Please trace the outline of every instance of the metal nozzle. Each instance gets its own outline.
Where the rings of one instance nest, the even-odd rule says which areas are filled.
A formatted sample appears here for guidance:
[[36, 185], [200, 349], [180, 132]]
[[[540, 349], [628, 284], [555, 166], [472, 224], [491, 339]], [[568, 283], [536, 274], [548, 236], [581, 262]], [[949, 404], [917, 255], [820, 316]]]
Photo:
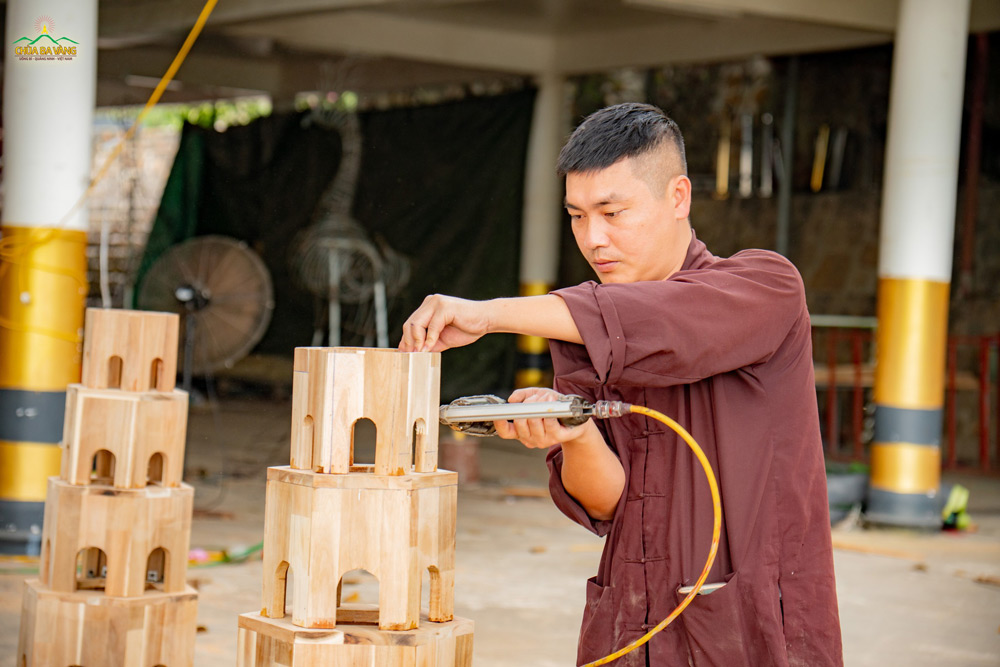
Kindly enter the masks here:
[[592, 416], [600, 419], [617, 418], [629, 413], [632, 405], [619, 401], [602, 401], [594, 402]]

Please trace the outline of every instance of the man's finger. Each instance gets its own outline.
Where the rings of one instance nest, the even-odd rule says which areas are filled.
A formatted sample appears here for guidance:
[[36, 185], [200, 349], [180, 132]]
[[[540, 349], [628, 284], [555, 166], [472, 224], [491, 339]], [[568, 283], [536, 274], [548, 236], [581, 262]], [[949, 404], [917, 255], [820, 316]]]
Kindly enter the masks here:
[[493, 423], [498, 436], [504, 439], [516, 439], [516, 433], [513, 425], [506, 420], [498, 420]]
[[411, 340], [411, 351], [421, 351], [424, 344], [426, 334], [426, 330], [423, 326], [416, 322], [409, 322], [409, 333]]
[[410, 352], [414, 350], [413, 346], [412, 329], [411, 325], [412, 317], [402, 324], [402, 335], [399, 346], [399, 351]]
[[422, 351], [432, 351], [439, 338], [439, 334], [448, 323], [446, 317], [441, 311], [437, 311], [432, 316], [426, 326], [421, 347], [419, 349]]

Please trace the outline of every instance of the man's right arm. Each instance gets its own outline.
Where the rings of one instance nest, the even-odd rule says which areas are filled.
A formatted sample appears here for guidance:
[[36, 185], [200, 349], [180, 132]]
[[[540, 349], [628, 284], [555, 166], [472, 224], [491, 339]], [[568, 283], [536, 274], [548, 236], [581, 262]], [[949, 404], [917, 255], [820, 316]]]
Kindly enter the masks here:
[[[496, 422], [496, 429], [499, 436], [506, 439], [517, 439], [530, 448], [548, 448], [561, 443], [563, 455], [561, 479], [564, 488], [586, 511], [591, 518], [597, 520], [610, 520], [614, 514], [625, 485], [625, 473], [620, 461], [610, 448], [592, 419], [579, 426], [566, 428], [557, 419], [529, 419]], [[516, 390], [509, 398], [510, 402], [532, 402], [554, 400], [558, 393], [551, 390], [539, 388]]]
[[611, 450], [594, 423], [590, 420], [587, 435], [572, 441], [562, 443], [563, 461], [561, 476], [564, 488], [572, 496], [584, 507], [590, 517], [596, 520], [609, 520], [613, 517], [625, 485], [625, 473], [620, 461]]

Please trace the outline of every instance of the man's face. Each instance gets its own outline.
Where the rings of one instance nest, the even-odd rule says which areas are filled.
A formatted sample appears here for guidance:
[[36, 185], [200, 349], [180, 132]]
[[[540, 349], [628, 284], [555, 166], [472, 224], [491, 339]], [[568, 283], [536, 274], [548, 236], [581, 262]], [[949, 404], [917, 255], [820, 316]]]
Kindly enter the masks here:
[[690, 240], [690, 228], [687, 222], [690, 204], [690, 181], [682, 175], [659, 179], [640, 178], [632, 158], [625, 158], [605, 169], [593, 172], [572, 172], [566, 175], [566, 208], [571, 218], [572, 230], [581, 253], [597, 273], [601, 283], [622, 283], [665, 279], [681, 268]]

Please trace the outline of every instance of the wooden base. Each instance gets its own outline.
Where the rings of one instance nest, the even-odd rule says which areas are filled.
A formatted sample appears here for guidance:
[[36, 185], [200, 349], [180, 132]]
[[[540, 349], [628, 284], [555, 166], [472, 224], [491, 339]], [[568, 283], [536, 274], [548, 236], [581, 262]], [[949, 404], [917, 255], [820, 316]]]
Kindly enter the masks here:
[[237, 651], [237, 667], [366, 667], [370, 665], [382, 667], [469, 667], [472, 662], [473, 633], [474, 627], [472, 620], [457, 618], [445, 623], [431, 623], [424, 617], [419, 628], [406, 631], [380, 631], [375, 625], [351, 625], [343, 623], [335, 629], [305, 629], [292, 624], [290, 615], [280, 619], [270, 619], [254, 613], [240, 615]]
[[125, 665], [179, 667], [193, 665], [196, 627], [197, 594], [190, 586], [180, 593], [150, 592], [139, 598], [114, 598], [105, 596], [102, 591], [80, 591], [73, 593], [53, 592], [34, 579], [25, 582], [17, 658], [18, 667], [65, 667], [69, 665], [120, 667]]
[[287, 573], [292, 570], [294, 585], [294, 624], [309, 628], [334, 628], [337, 624], [340, 582], [345, 573], [362, 568], [379, 579], [379, 625], [382, 630], [411, 630], [419, 623], [422, 573], [428, 571], [430, 580], [429, 617], [434, 622], [450, 621], [453, 615], [455, 528], [457, 497], [457, 475], [446, 471], [389, 476], [371, 474], [371, 467], [357, 466], [346, 474], [326, 474], [275, 466], [268, 469], [264, 550], [263, 615], [278, 619], [285, 617]]

